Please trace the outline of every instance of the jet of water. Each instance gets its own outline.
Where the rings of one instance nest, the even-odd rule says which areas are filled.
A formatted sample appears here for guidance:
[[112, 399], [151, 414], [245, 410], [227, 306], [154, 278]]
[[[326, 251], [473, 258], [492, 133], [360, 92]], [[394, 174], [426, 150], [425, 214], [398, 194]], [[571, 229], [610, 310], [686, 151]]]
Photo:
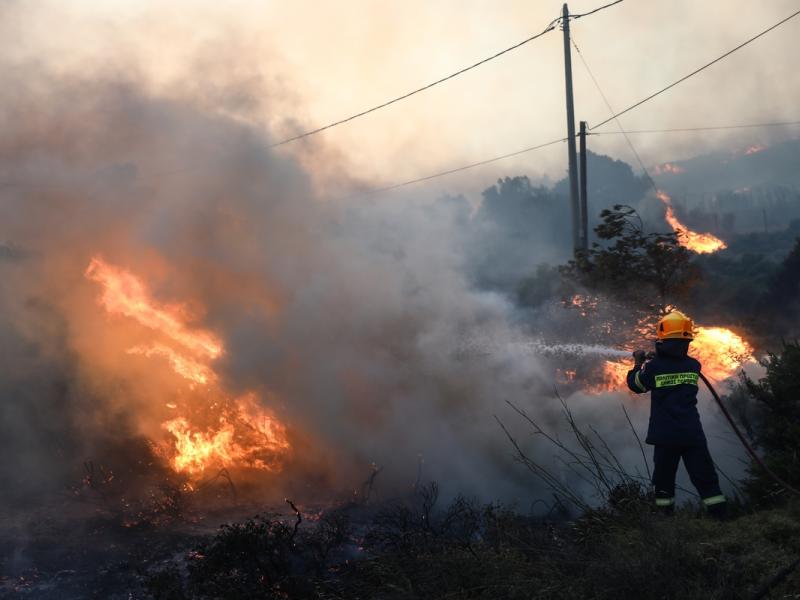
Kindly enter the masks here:
[[611, 347], [588, 344], [576, 344], [563, 344], [551, 345], [539, 344], [538, 348], [542, 354], [566, 354], [579, 356], [582, 355], [595, 355], [607, 357], [630, 357], [632, 352]]
[[539, 340], [499, 342], [490, 339], [478, 338], [470, 338], [462, 341], [459, 347], [459, 354], [466, 355], [483, 355], [507, 352], [535, 355], [557, 355], [580, 356], [591, 355], [599, 357], [630, 357], [632, 352], [616, 348], [592, 344], [573, 343], [569, 344], [547, 344]]

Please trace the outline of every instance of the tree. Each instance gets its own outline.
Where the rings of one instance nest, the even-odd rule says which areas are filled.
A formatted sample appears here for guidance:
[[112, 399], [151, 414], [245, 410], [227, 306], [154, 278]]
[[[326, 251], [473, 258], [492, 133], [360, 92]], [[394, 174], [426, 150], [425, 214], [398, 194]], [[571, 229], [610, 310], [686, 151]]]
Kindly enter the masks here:
[[684, 299], [701, 274], [699, 268], [692, 263], [690, 252], [679, 244], [677, 233], [645, 233], [641, 219], [633, 207], [616, 205], [611, 209], [606, 209], [601, 212], [602, 221], [594, 230], [600, 240], [606, 241], [606, 246], [594, 242], [593, 247], [562, 268], [562, 274], [592, 291], [603, 293], [637, 311], [660, 312]]
[[[764, 364], [767, 370], [765, 377], [756, 382], [743, 374], [743, 385], [756, 404], [756, 441], [763, 454], [767, 466], [790, 485], [800, 486], [800, 343], [784, 343], [781, 354], [770, 354]], [[754, 499], [763, 500], [770, 498], [780, 487], [755, 464], [750, 470], [751, 476], [747, 483], [747, 490]]]
[[472, 220], [471, 238], [467, 247], [467, 259], [471, 274], [478, 287], [512, 292], [527, 275], [539, 265], [550, 261], [561, 262], [571, 253], [570, 240], [559, 233], [569, 229], [569, 215], [567, 202], [556, 196], [544, 187], [533, 185], [527, 177], [506, 177], [484, 191], [482, 201]]
[[769, 283], [766, 291], [758, 306], [758, 313], [767, 330], [771, 333], [786, 336], [794, 336], [800, 334], [800, 327], [798, 327], [798, 318], [800, 318], [800, 238], [798, 238], [793, 249], [785, 259]]

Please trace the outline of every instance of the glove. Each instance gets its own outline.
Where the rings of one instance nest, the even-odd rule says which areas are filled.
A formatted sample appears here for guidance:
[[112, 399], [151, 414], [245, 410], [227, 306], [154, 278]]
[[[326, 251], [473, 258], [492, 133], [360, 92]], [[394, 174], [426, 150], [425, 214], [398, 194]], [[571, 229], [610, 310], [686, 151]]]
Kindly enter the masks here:
[[644, 350], [637, 350], [633, 352], [633, 356], [635, 364], [635, 366], [641, 366], [646, 360], [647, 356]]

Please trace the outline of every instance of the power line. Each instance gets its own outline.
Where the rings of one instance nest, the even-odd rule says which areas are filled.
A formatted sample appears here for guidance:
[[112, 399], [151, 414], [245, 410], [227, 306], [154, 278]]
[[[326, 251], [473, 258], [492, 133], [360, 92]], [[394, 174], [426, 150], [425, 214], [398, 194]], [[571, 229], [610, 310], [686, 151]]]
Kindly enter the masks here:
[[671, 133], [676, 132], [698, 132], [703, 131], [726, 130], [791, 126], [800, 125], [800, 121], [787, 121], [785, 122], [773, 122], [746, 124], [741, 124], [714, 126], [687, 127], [681, 128], [651, 129], [594, 132], [589, 135], [597, 136], [627, 134]]
[[[543, 36], [547, 33], [555, 29], [563, 17], [559, 16], [548, 24], [543, 31], [475, 63], [417, 89], [345, 118], [268, 145], [267, 148], [273, 148], [302, 139], [351, 121], [396, 103], [422, 92], [478, 67]], [[567, 138], [563, 138], [541, 145], [528, 148], [502, 156], [496, 157], [440, 173], [366, 192], [366, 194], [389, 190], [468, 169], [518, 155], [551, 145]], [[576, 19], [591, 15], [620, 3], [625, 0], [617, 0], [585, 13], [568, 15], [572, 19]], [[184, 167], [160, 173], [159, 176], [169, 175], [190, 170], [193, 167]], [[17, 186], [19, 183], [0, 181], [0, 188]]]
[[624, 0], [616, 0], [616, 1], [597, 8], [589, 12], [580, 14], [571, 14], [569, 18], [576, 19], [583, 17], [591, 15], [604, 9], [605, 9], [620, 3]]
[[800, 14], [800, 9], [794, 13], [723, 54], [717, 58], [652, 94], [608, 118], [597, 125], [589, 128], [593, 130], [600, 127], [645, 103], [713, 65], [787, 22]]
[[414, 184], [463, 171], [509, 158], [540, 149], [562, 142], [566, 141], [567, 138], [560, 138], [551, 141], [526, 148], [510, 153], [466, 165], [437, 173], [379, 188], [371, 189], [356, 193], [346, 198], [348, 199], [361, 197], [388, 191]]
[[530, 37], [493, 55], [419, 88], [357, 113], [353, 115], [314, 129], [305, 132], [272, 144], [268, 147], [274, 148], [321, 132], [356, 119], [406, 99], [465, 73], [539, 38], [556, 28], [557, 22], [561, 19], [557, 19], [552, 22], [540, 33]]
[[619, 129], [619, 133], [623, 134], [628, 145], [635, 156], [639, 164], [655, 191], [658, 192], [658, 188], [645, 166], [638, 152], [622, 126], [614, 110], [590, 68], [585, 58], [573, 38], [570, 39], [577, 52], [581, 61], [589, 75], [607, 107]]
[[[556, 28], [562, 17], [558, 17], [549, 23], [543, 31], [525, 39], [488, 57], [428, 84], [382, 103], [347, 117], [320, 127], [310, 130], [271, 144], [270, 148], [276, 147], [308, 137], [351, 121], [406, 99], [465, 73], [521, 47], [543, 36]], [[620, 3], [624, 0], [616, 0], [616, 1], [597, 8], [589, 12], [570, 16], [575, 19], [590, 15]]]

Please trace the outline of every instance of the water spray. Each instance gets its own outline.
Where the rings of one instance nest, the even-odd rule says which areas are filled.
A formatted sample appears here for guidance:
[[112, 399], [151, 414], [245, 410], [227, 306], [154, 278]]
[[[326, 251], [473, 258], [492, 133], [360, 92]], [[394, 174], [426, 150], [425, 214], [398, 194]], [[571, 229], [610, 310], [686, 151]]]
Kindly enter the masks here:
[[[474, 338], [461, 346], [462, 350], [470, 354], [492, 354], [501, 349], [517, 351], [534, 355], [566, 356], [589, 356], [622, 358], [631, 356], [631, 352], [611, 347], [591, 344], [547, 344], [539, 340], [515, 341], [502, 344]], [[794, 495], [800, 496], [800, 491], [788, 484], [770, 469], [758, 455], [739, 428], [711, 383], [703, 373], [699, 373], [699, 377], [705, 384], [735, 434], [747, 452], [758, 466], [779, 485]]]
[[502, 351], [510, 351], [533, 355], [556, 356], [589, 356], [623, 358], [630, 356], [631, 352], [611, 347], [591, 344], [572, 343], [568, 344], [548, 344], [540, 340], [511, 341], [503, 343], [474, 338], [464, 341], [460, 346], [460, 353], [465, 354], [480, 355], [493, 354]]
[[603, 346], [586, 344], [567, 344], [547, 345], [539, 343], [535, 347], [541, 354], [550, 355], [572, 355], [576, 356], [591, 355], [602, 357], [627, 357], [631, 354], [629, 351], [621, 350], [615, 348]]

